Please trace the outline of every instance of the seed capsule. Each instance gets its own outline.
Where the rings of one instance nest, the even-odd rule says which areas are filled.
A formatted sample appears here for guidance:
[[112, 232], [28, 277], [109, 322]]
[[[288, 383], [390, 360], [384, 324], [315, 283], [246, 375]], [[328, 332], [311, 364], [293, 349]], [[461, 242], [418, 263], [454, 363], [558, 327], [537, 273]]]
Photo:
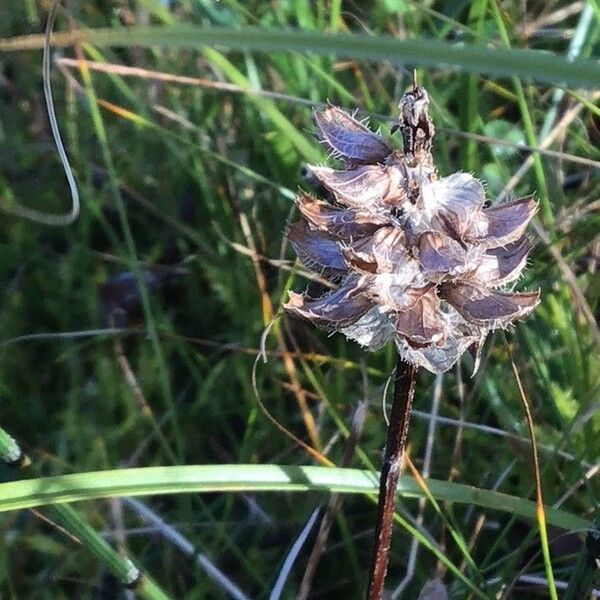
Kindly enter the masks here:
[[331, 106], [314, 115], [318, 139], [343, 168], [309, 167], [311, 174], [333, 198], [327, 203], [302, 192], [295, 198], [303, 219], [289, 227], [288, 237], [298, 257], [306, 265], [338, 286], [318, 299], [291, 292], [285, 310], [326, 329], [338, 331], [372, 351], [394, 339], [402, 359], [436, 373], [449, 370], [466, 349], [479, 351], [488, 333], [528, 315], [540, 301], [538, 292], [514, 293], [502, 290], [502, 286], [519, 278], [531, 247], [524, 233], [538, 206], [530, 196], [484, 209], [485, 195], [482, 183], [469, 174], [460, 172], [439, 179], [430, 153], [434, 129], [427, 110], [429, 100], [425, 89], [416, 86], [402, 97], [399, 128], [403, 136], [403, 152], [396, 150], [390, 142], [341, 109]]

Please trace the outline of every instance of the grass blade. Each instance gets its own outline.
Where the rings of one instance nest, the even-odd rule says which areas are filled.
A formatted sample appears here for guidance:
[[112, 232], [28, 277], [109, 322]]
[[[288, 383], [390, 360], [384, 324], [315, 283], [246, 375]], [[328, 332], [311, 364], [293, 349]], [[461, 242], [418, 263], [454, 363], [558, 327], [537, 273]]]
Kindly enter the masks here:
[[[53, 35], [53, 45], [70, 46], [77, 42], [86, 42], [102, 47], [159, 46], [169, 48], [203, 48], [207, 46], [225, 47], [237, 50], [273, 52], [287, 52], [294, 51], [319, 55], [334, 55], [363, 60], [387, 61], [395, 65], [417, 65], [430, 67], [451, 66], [470, 73], [485, 73], [491, 76], [513, 76], [545, 83], [593, 89], [598, 85], [598, 61], [579, 59], [570, 61], [565, 57], [551, 52], [490, 47], [482, 44], [463, 45], [439, 40], [421, 38], [402, 40], [387, 35], [373, 36], [362, 34], [331, 34], [322, 32], [244, 27], [236, 29], [178, 24], [165, 27], [133, 27], [126, 29], [93, 29]], [[0, 39], [0, 51], [30, 50], [43, 47], [43, 35], [30, 35]]]
[[[127, 587], [135, 590], [140, 597], [149, 600], [168, 600], [168, 596], [148, 577], [143, 575], [128, 557], [119, 555], [85, 520], [78, 512], [66, 503], [49, 505], [46, 512], [50, 518], [58, 523], [75, 538], [80, 542], [85, 549], [93, 555], [121, 582]], [[0, 459], [11, 469], [8, 476], [13, 478], [17, 469], [23, 469], [31, 464], [29, 459], [22, 451], [19, 445], [7, 432], [0, 428]]]
[[[365, 470], [289, 465], [230, 464], [137, 468], [90, 472], [4, 483], [0, 485], [0, 512], [66, 502], [112, 497], [191, 493], [284, 491], [297, 492], [313, 491], [376, 494], [378, 487], [377, 475]], [[427, 483], [432, 496], [439, 500], [476, 505], [533, 519], [536, 515], [534, 503], [528, 500], [466, 485], [430, 479]], [[547, 524], [572, 530], [587, 530], [592, 526], [587, 520], [562, 510], [546, 507]], [[399, 479], [398, 494], [408, 497], [423, 497], [423, 492], [413, 478], [405, 476]]]

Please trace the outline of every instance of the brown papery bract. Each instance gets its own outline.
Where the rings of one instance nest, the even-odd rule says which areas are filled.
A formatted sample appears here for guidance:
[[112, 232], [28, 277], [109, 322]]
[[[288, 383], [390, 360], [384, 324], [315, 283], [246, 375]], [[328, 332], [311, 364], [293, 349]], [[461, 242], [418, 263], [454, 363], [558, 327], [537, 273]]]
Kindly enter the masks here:
[[285, 310], [321, 327], [340, 332], [372, 351], [394, 338], [401, 358], [438, 374], [450, 368], [468, 348], [478, 356], [487, 334], [529, 314], [538, 303], [538, 293], [514, 293], [503, 288], [519, 278], [531, 246], [524, 231], [538, 208], [531, 196], [486, 208], [484, 186], [470, 174], [461, 172], [439, 178], [431, 153], [434, 128], [427, 112], [429, 100], [425, 90], [415, 85], [400, 102], [403, 149], [398, 151], [390, 142], [341, 109], [332, 106], [314, 114], [318, 140], [341, 165], [340, 169], [311, 165], [311, 174], [330, 194], [331, 202], [323, 201], [301, 192], [296, 199], [303, 219], [289, 228], [288, 236], [301, 262], [339, 286], [318, 299], [292, 292]]

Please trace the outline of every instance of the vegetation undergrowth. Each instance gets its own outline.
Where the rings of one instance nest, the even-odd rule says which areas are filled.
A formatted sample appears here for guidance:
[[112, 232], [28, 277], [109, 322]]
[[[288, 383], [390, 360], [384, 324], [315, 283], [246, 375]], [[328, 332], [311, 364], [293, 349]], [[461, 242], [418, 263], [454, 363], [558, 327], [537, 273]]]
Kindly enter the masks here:
[[[558, 590], [572, 600], [589, 591], [584, 530], [598, 518], [600, 335], [597, 320], [600, 298], [600, 164], [597, 78], [600, 11], [596, 3], [526, 3], [479, 0], [469, 3], [290, 1], [185, 0], [173, 3], [144, 0], [69, 3], [58, 14], [57, 27], [65, 45], [52, 53], [52, 80], [57, 116], [81, 195], [81, 214], [72, 226], [56, 228], [32, 223], [9, 213], [16, 203], [52, 214], [68, 211], [68, 188], [47, 125], [40, 72], [46, 4], [28, 1], [0, 5], [0, 427], [16, 439], [32, 463], [25, 471], [2, 466], [0, 478], [8, 486], [0, 497], [0, 594], [9, 598], [121, 597], [126, 555], [150, 580], [155, 598], [241, 598], [296, 597], [315, 538], [311, 529], [288, 572], [286, 561], [316, 507], [324, 509], [333, 491], [345, 491], [312, 585], [311, 598], [360, 598], [365, 586], [374, 516], [373, 496], [386, 430], [381, 400], [396, 358], [391, 347], [369, 355], [340, 336], [328, 336], [280, 314], [289, 289], [319, 291], [282, 239], [286, 224], [294, 219], [293, 197], [298, 186], [308, 188], [304, 164], [330, 161], [312, 138], [311, 110], [328, 102], [358, 111], [388, 135], [414, 66], [431, 99], [430, 111], [437, 128], [434, 156], [441, 175], [464, 169], [485, 181], [489, 199], [536, 194], [541, 204], [523, 289], [541, 289], [542, 304], [503, 340], [489, 339], [475, 377], [468, 359], [439, 379], [422, 374], [417, 383], [409, 455], [424, 484], [408, 476], [402, 489], [386, 585], [413, 599], [437, 576], [452, 598], [540, 598], [548, 594], [533, 507], [534, 491], [527, 426], [510, 360], [512, 354], [532, 408], [539, 451], [551, 560]], [[310, 455], [267, 420], [256, 401], [252, 375], [263, 332], [275, 316], [254, 381], [261, 401], [277, 422], [317, 451]], [[360, 403], [369, 405], [347, 472], [340, 468]], [[336, 466], [315, 482], [300, 468], [320, 463]], [[551, 65], [545, 50], [564, 57]]]

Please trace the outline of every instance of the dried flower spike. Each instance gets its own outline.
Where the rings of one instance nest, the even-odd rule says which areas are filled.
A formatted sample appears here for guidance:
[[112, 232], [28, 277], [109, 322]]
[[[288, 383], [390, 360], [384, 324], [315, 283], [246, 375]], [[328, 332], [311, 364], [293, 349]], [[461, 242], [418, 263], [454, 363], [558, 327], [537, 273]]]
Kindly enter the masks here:
[[343, 168], [337, 170], [323, 166], [309, 166], [312, 177], [329, 192], [331, 201], [323, 201], [301, 191], [296, 200], [303, 219], [289, 227], [288, 236], [301, 262], [338, 286], [318, 299], [291, 292], [285, 309], [326, 329], [339, 331], [372, 351], [394, 338], [401, 358], [436, 373], [448, 370], [467, 348], [478, 355], [487, 333], [528, 315], [538, 303], [539, 293], [512, 293], [506, 288], [520, 276], [531, 247], [524, 233], [538, 206], [531, 196], [486, 208], [483, 184], [468, 173], [459, 172], [439, 179], [431, 154], [434, 128], [427, 111], [429, 100], [426, 90], [416, 85], [401, 99], [399, 128], [403, 138], [403, 151], [394, 149], [390, 142], [344, 111], [332, 106], [314, 114], [317, 136], [331, 156], [342, 162]]

